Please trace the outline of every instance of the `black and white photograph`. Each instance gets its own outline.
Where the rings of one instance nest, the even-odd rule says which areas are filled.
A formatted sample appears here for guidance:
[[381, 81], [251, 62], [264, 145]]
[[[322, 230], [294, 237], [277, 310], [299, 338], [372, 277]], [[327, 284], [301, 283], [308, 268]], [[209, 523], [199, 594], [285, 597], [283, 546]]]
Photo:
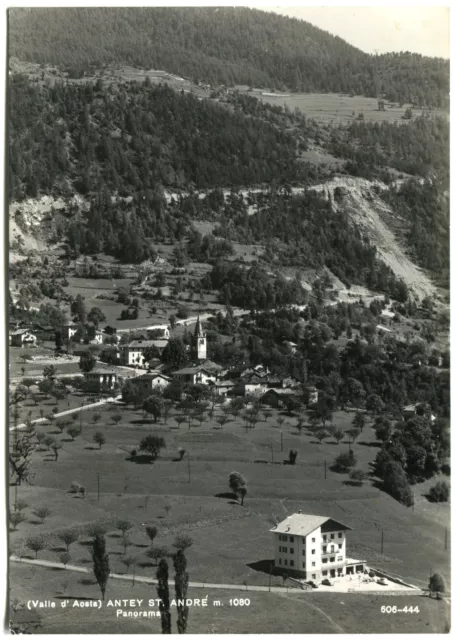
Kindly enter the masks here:
[[98, 6], [95, 1], [87, 6], [11, 7], [3, 9], [6, 26], [4, 172], [5, 407], [5, 633], [49, 635], [96, 634], [449, 634], [451, 629], [450, 272], [450, 7], [433, 5], [325, 6], [298, 5]]

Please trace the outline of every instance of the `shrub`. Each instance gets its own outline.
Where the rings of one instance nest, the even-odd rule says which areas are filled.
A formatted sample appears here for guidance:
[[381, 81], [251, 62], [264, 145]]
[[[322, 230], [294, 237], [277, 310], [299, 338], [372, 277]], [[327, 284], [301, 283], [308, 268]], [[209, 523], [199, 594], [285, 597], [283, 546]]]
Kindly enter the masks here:
[[179, 550], [185, 551], [188, 548], [193, 545], [193, 541], [191, 537], [185, 534], [179, 534], [175, 539], [173, 543], [173, 546]]
[[337, 456], [334, 461], [333, 467], [336, 471], [343, 472], [348, 472], [352, 467], [356, 466], [356, 458], [352, 451], [348, 453], [342, 453]]
[[71, 484], [70, 488], [68, 490], [69, 493], [79, 493], [81, 488], [81, 486], [78, 482], [74, 481]]
[[446, 463], [442, 465], [441, 470], [444, 475], [449, 476], [451, 475], [451, 471], [450, 464]]
[[448, 502], [450, 493], [450, 487], [446, 482], [442, 481], [437, 483], [432, 487], [431, 487], [429, 491], [428, 498], [431, 502]]
[[365, 472], [360, 469], [353, 469], [350, 474], [350, 479], [355, 482], [362, 484], [365, 479], [366, 475]]

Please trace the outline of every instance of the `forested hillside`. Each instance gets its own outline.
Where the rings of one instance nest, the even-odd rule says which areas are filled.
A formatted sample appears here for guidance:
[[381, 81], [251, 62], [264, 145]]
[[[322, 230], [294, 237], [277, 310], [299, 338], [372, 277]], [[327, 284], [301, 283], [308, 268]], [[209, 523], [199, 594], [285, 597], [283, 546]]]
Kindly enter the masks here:
[[41, 9], [14, 9], [9, 11], [10, 54], [24, 60], [61, 65], [84, 72], [92, 65], [98, 66], [113, 62], [148, 68], [161, 69], [214, 85], [224, 84], [230, 86], [237, 84], [304, 91], [342, 92], [376, 97], [382, 93], [390, 101], [412, 102], [418, 106], [446, 107], [449, 103], [449, 61], [407, 53], [369, 56], [341, 39], [302, 21], [246, 8], [110, 8]]
[[253, 118], [208, 100], [200, 101], [191, 94], [177, 93], [166, 86], [134, 85], [103, 88], [102, 84], [79, 86], [70, 85], [40, 86], [19, 75], [12, 77], [9, 98], [10, 103], [9, 164], [10, 198], [15, 199], [46, 193], [70, 194], [75, 190], [85, 195], [106, 185], [109, 189], [127, 195], [141, 189], [153, 189], [158, 184], [179, 188], [243, 185], [255, 183], [306, 180], [306, 167], [296, 159], [299, 146], [293, 136], [261, 118]]

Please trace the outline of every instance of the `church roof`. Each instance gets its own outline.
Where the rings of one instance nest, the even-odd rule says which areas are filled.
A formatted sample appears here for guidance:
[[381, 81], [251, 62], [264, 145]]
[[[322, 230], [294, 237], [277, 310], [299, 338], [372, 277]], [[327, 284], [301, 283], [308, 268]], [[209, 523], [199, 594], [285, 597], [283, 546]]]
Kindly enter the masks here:
[[197, 337], [204, 337], [204, 334], [200, 319], [199, 314], [198, 315], [197, 320], [196, 322], [194, 336]]

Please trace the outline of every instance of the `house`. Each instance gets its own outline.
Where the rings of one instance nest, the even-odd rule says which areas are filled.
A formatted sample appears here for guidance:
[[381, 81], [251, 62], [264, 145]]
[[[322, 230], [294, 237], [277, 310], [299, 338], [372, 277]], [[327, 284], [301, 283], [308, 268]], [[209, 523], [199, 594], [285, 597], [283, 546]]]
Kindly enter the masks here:
[[279, 388], [271, 388], [266, 391], [261, 398], [261, 402], [275, 408], [295, 408], [302, 405], [304, 396], [303, 392], [298, 389], [285, 388], [287, 389]]
[[204, 384], [206, 385], [215, 383], [217, 379], [217, 372], [209, 367], [205, 367], [202, 365], [191, 366], [177, 371], [173, 373], [174, 378], [184, 384]]
[[85, 374], [86, 379], [90, 382], [94, 382], [98, 383], [100, 387], [114, 388], [116, 384], [117, 380], [117, 375], [114, 371], [106, 369], [95, 369]]
[[120, 355], [120, 364], [126, 366], [137, 366], [141, 367], [145, 366], [146, 362], [144, 355], [145, 350], [155, 347], [160, 354], [169, 342], [163, 339], [158, 339], [156, 340], [136, 340], [127, 344], [119, 345]]
[[139, 386], [143, 390], [152, 392], [153, 390], [165, 388], [171, 382], [171, 378], [163, 374], [159, 371], [149, 371], [148, 373], [141, 375], [135, 379], [135, 384]]
[[219, 380], [215, 382], [213, 386], [215, 393], [221, 396], [226, 396], [233, 391], [235, 384], [232, 380], [226, 379], [222, 380]]
[[148, 329], [148, 334], [150, 334], [148, 337], [151, 339], [162, 339], [169, 340], [170, 336], [170, 331], [168, 327], [169, 326], [163, 325], [162, 326], [158, 326]]
[[94, 337], [90, 340], [90, 344], [95, 344], [99, 345], [104, 343], [103, 342], [104, 332], [100, 330], [96, 329], [94, 335]]
[[37, 338], [35, 334], [31, 333], [31, 331], [27, 329], [19, 329], [10, 333], [11, 346], [19, 347], [32, 346], [36, 346]]
[[346, 534], [351, 528], [331, 518], [323, 516], [304, 514], [300, 511], [289, 516], [270, 530], [274, 537], [274, 565], [276, 569], [287, 572], [307, 580], [320, 581], [326, 578], [333, 578], [365, 572], [365, 561], [352, 559], [346, 556]]
[[63, 340], [71, 340], [72, 338], [76, 333], [78, 329], [78, 325], [76, 323], [72, 322], [68, 322], [62, 325], [62, 336]]
[[312, 386], [306, 386], [304, 389], [304, 401], [307, 405], [308, 406], [312, 406], [318, 403], [318, 390], [316, 387]]

